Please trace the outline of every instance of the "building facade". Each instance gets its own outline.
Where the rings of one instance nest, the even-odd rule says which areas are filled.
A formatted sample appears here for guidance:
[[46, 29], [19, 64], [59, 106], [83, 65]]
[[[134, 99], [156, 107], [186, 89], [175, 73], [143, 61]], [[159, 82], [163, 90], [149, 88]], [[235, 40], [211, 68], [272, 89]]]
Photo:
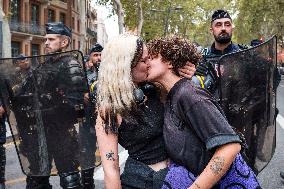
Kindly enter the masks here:
[[3, 0], [3, 11], [9, 21], [11, 36], [11, 55], [14, 57], [22, 53], [29, 55], [38, 55], [44, 53], [44, 46], [45, 24], [49, 22], [62, 22], [72, 29], [72, 42], [71, 49], [78, 49], [85, 53], [87, 46], [85, 43], [88, 42], [85, 36], [87, 35], [87, 31], [85, 24], [89, 18], [87, 14], [89, 10], [88, 4], [89, 0], [15, 0]]
[[86, 44], [86, 52], [88, 52], [88, 48], [89, 49], [98, 41], [97, 28], [96, 19], [97, 21], [97, 13], [96, 9], [93, 8], [91, 4], [91, 0], [87, 0], [86, 7], [87, 12], [86, 13], [87, 19], [85, 24], [86, 30], [86, 38], [85, 36]]
[[108, 36], [106, 30], [106, 28], [104, 22], [101, 18], [97, 18], [99, 19], [96, 19], [97, 35], [97, 42], [104, 46], [105, 46], [105, 45], [108, 41]]

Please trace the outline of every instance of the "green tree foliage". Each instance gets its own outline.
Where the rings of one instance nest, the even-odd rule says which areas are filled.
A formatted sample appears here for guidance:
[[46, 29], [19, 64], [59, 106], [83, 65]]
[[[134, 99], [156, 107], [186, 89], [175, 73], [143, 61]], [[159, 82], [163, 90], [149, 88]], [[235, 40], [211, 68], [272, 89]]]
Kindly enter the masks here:
[[275, 34], [278, 36], [279, 42], [283, 44], [284, 32], [284, 0], [249, 0], [251, 1], [243, 0], [239, 0], [237, 3], [238, 10], [239, 12], [238, 16], [236, 20], [236, 29], [235, 33], [236, 37], [240, 42], [247, 43], [251, 40], [263, 37], [266, 39], [271, 36]]
[[[129, 30], [133, 30], [137, 27], [139, 22], [138, 11], [138, 6], [140, 2], [142, 3], [143, 17], [143, 25], [141, 34], [145, 40], [149, 40], [158, 36], [164, 36], [165, 33], [170, 34], [178, 34], [188, 38], [193, 41], [195, 41], [204, 46], [207, 46], [211, 44], [213, 40], [212, 36], [209, 31], [211, 16], [214, 10], [219, 9], [225, 9], [231, 14], [235, 27], [233, 38], [234, 42], [247, 44], [253, 39], [264, 37], [266, 38], [274, 34], [278, 35], [280, 41], [283, 43], [284, 33], [284, 4], [283, 0], [215, 0], [211, 1], [205, 0], [174, 0], [121, 0], [124, 10], [125, 24]], [[96, 0], [101, 4], [111, 4], [112, 0]]]

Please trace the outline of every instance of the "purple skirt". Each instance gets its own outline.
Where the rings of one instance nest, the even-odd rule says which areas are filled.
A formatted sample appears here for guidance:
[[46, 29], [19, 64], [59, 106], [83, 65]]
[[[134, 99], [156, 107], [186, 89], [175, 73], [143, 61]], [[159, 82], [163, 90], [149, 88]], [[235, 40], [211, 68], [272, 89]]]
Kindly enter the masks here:
[[[221, 179], [213, 188], [224, 189], [259, 189], [261, 188], [257, 180], [256, 176], [250, 167], [246, 163], [240, 154], [238, 154], [235, 159], [227, 173]], [[167, 174], [163, 184], [162, 189], [186, 189], [191, 186], [194, 181], [195, 181], [196, 177], [184, 167], [176, 164], [172, 162], [169, 167], [169, 170]]]

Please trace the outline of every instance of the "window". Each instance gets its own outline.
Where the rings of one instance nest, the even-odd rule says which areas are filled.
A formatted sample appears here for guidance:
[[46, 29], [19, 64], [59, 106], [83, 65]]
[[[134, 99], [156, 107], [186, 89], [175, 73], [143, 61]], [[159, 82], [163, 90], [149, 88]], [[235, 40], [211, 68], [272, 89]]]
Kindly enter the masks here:
[[40, 53], [40, 45], [38, 44], [32, 44], [31, 49], [31, 53], [32, 57], [34, 55], [39, 55]]
[[76, 42], [74, 38], [73, 40], [73, 50], [76, 49], [75, 42]]
[[66, 14], [61, 12], [60, 15], [60, 23], [61, 21], [64, 25], [66, 22]]
[[11, 22], [20, 22], [20, 15], [21, 11], [20, 13], [21, 9], [20, 8], [21, 4], [21, 0], [11, 0], [10, 2], [11, 8], [10, 6], [10, 11], [12, 15], [11, 16]]
[[39, 5], [35, 4], [32, 4], [31, 7], [31, 21], [32, 25], [39, 25]]
[[80, 32], [80, 20], [77, 20], [77, 31]]
[[48, 22], [54, 22], [55, 20], [55, 11], [51, 9], [48, 9]]
[[81, 46], [81, 42], [79, 40], [78, 42], [78, 50], [80, 50]]
[[72, 17], [72, 29], [75, 29], [75, 19], [76, 18]]
[[12, 57], [16, 57], [20, 54], [20, 50], [21, 44], [20, 42], [12, 41], [11, 44], [11, 51]]

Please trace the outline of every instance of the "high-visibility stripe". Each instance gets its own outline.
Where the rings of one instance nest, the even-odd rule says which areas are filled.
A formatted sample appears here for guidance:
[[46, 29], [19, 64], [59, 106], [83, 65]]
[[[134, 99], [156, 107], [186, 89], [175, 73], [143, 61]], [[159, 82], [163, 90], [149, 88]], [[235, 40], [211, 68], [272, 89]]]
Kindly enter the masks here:
[[204, 76], [198, 76], [197, 74], [197, 77], [201, 85], [201, 89], [202, 88], [206, 87], [204, 85], [204, 81], [203, 83], [204, 79]]

